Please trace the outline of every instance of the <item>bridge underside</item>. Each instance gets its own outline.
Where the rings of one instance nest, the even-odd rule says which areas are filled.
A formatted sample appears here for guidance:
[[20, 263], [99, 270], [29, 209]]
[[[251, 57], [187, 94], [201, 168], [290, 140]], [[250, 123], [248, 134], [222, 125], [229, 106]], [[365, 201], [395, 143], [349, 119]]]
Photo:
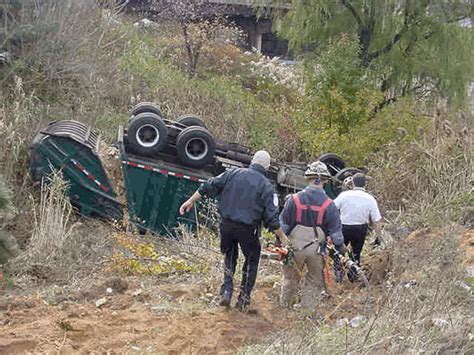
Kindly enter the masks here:
[[[225, 16], [236, 25], [243, 30], [247, 38], [247, 42], [245, 47], [249, 49], [254, 48], [265, 55], [272, 57], [278, 56], [284, 58], [287, 56], [288, 48], [287, 42], [278, 38], [272, 30], [272, 21], [270, 16], [266, 16], [257, 17], [256, 12], [251, 5], [252, 0], [211, 0], [213, 12], [208, 16], [213, 16], [217, 14]], [[141, 14], [151, 19], [156, 18], [158, 15], [151, 4], [151, 0], [129, 0], [126, 5], [128, 9]]]

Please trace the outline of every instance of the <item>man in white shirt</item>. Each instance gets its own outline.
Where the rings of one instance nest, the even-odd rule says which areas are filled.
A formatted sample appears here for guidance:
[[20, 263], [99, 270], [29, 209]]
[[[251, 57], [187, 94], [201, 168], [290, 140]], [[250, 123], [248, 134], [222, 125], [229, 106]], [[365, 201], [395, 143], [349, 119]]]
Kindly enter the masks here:
[[365, 175], [361, 173], [357, 173], [352, 177], [353, 189], [342, 192], [334, 201], [336, 207], [340, 210], [342, 226], [342, 231], [344, 238], [345, 245], [351, 244], [354, 261], [360, 266], [360, 260], [362, 251], [368, 231], [368, 226], [371, 225], [379, 236], [381, 215], [378, 206], [377, 202], [374, 197], [365, 191], [366, 181]]

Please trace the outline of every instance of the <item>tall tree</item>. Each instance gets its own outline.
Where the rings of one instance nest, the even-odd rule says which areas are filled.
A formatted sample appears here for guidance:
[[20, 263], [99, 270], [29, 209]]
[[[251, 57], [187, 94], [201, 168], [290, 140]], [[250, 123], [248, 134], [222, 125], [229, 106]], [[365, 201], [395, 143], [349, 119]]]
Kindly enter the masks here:
[[188, 63], [187, 73], [191, 77], [196, 76], [198, 63], [203, 52], [220, 40], [224, 42], [228, 40], [236, 41], [240, 34], [238, 29], [227, 21], [222, 14], [223, 6], [222, 4], [210, 2], [207, 0], [150, 0], [150, 10], [157, 19], [174, 21], [179, 26]]
[[[472, 62], [474, 41], [472, 27], [460, 25], [462, 20], [472, 20], [474, 4], [468, 0], [292, 0], [292, 6], [288, 13], [278, 18], [277, 27], [281, 35], [288, 39], [291, 47], [297, 52], [309, 48], [317, 48], [334, 40], [344, 34], [357, 35], [361, 66], [379, 70], [378, 85], [385, 96], [382, 106], [394, 101], [399, 97], [414, 93], [422, 95], [435, 92], [460, 103], [465, 101], [468, 82], [472, 80], [474, 68]], [[256, 1], [262, 5], [281, 0]]]

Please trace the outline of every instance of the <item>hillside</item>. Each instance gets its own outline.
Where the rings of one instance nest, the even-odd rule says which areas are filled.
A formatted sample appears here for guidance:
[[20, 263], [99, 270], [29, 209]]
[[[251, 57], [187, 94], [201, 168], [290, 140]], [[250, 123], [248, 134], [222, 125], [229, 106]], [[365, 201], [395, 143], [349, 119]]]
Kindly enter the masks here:
[[[405, 8], [421, 20], [407, 23], [401, 38], [369, 63], [341, 8], [327, 7], [328, 19], [343, 22], [310, 29], [299, 27], [319, 24], [323, 19], [311, 11], [293, 11], [281, 25], [281, 31], [299, 57], [293, 64], [240, 48], [242, 31], [222, 18], [210, 19], [167, 16], [144, 22], [139, 14], [127, 13], [113, 1], [65, 1], [60, 4], [47, 0], [40, 4], [29, 0], [0, 2], [0, 152], [0, 353], [219, 353], [420, 353], [473, 353], [473, 293], [474, 281], [472, 115], [462, 95], [462, 84], [472, 79], [467, 41], [458, 40], [473, 32], [448, 25], [431, 37], [425, 34], [442, 25], [418, 9]], [[173, 120], [184, 114], [199, 115], [215, 138], [248, 146], [253, 151], [266, 148], [277, 161], [309, 163], [323, 153], [333, 152], [368, 172], [368, 189], [379, 202], [384, 220], [380, 245], [372, 245], [375, 235], [370, 233], [361, 260], [372, 289], [369, 303], [367, 289], [358, 283], [336, 283], [329, 263], [328, 296], [318, 307], [315, 315], [307, 316], [297, 307], [290, 309], [280, 306], [281, 262], [261, 259], [251, 310], [244, 313], [218, 306], [219, 288], [224, 271], [215, 219], [212, 225], [198, 227], [196, 235], [182, 231], [176, 240], [154, 235], [140, 235], [126, 218], [116, 223], [79, 215], [70, 204], [60, 174], [53, 175], [51, 183], [39, 186], [31, 179], [29, 148], [38, 130], [54, 120], [71, 119], [90, 125], [101, 133], [101, 157], [123, 200], [121, 163], [115, 145], [119, 126], [128, 124], [130, 108], [143, 100], [158, 104], [165, 118]], [[376, 14], [384, 17], [385, 27], [373, 36], [374, 46], [384, 42], [397, 24], [389, 9]], [[449, 47], [441, 35], [445, 29], [451, 36]], [[445, 62], [436, 50], [453, 54]], [[264, 231], [262, 245], [274, 238]], [[449, 10], [465, 11], [453, 3]], [[240, 282], [241, 257], [236, 276]], [[302, 55], [299, 47], [313, 52]]]

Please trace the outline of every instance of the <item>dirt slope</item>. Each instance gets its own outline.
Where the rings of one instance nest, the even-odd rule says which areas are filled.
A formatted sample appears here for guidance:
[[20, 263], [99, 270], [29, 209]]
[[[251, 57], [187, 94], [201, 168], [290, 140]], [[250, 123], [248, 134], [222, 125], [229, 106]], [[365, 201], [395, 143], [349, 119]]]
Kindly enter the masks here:
[[281, 309], [267, 298], [268, 289], [258, 290], [255, 295], [255, 303], [258, 307], [258, 311], [245, 314], [232, 309], [227, 310], [217, 306], [205, 306], [196, 302], [193, 289], [187, 293], [185, 285], [175, 285], [175, 291], [165, 290], [152, 300], [149, 294], [130, 289], [121, 295], [109, 296], [105, 305], [98, 309], [93, 302], [78, 303], [66, 301], [54, 306], [46, 304], [43, 300], [30, 297], [16, 298], [14, 302], [3, 303], [0, 307], [1, 320], [0, 333], [0, 353], [15, 353], [22, 352], [45, 353], [59, 352], [63, 353], [96, 351], [103, 352], [137, 352], [194, 353], [198, 354], [221, 353], [233, 350], [243, 345], [257, 342], [268, 333], [287, 326], [290, 321], [289, 312]]
[[[128, 285], [109, 280], [105, 283], [54, 301], [55, 305], [48, 304], [44, 297], [23, 296], [0, 300], [0, 354], [25, 352], [36, 353], [59, 353], [64, 354], [73, 352], [88, 353], [93, 351], [112, 353], [146, 352], [176, 354], [188, 353], [197, 354], [229, 353], [245, 345], [261, 342], [269, 333], [290, 327], [301, 319], [297, 312], [281, 308], [277, 303], [279, 287], [263, 283], [258, 286], [253, 296], [253, 309], [248, 313], [242, 313], [232, 309], [225, 309], [216, 305], [211, 295], [205, 293], [203, 285], [165, 283], [152, 287], [142, 287], [137, 283]], [[350, 285], [338, 286], [332, 283], [331, 290], [332, 296], [320, 309], [322, 315], [328, 316], [328, 321], [334, 321], [342, 317], [351, 317], [364, 311], [363, 292]], [[116, 291], [106, 297], [106, 303], [98, 308], [94, 301], [105, 296], [107, 286], [112, 286]]]
[[[185, 279], [153, 279], [140, 277], [112, 278], [90, 281], [89, 286], [82, 290], [41, 293], [34, 288], [23, 295], [8, 294], [0, 295], [0, 354], [21, 353], [131, 353], [204, 354], [231, 353], [243, 346], [262, 342], [268, 334], [299, 325], [302, 315], [297, 312], [281, 308], [278, 303], [280, 273], [276, 265], [263, 262], [253, 299], [253, 307], [257, 312], [242, 313], [232, 309], [225, 309], [216, 305], [215, 295], [208, 290], [218, 290], [218, 279], [212, 284], [198, 277], [192, 281]], [[367, 295], [366, 291], [347, 281], [342, 285], [336, 285], [333, 278], [329, 284], [329, 297], [317, 310], [330, 324], [342, 318], [350, 319], [355, 316], [367, 313], [365, 299]], [[368, 254], [365, 258], [366, 270], [371, 279], [375, 307], [382, 291], [393, 261], [389, 252], [385, 250]], [[424, 231], [406, 239], [409, 244], [419, 239], [425, 241], [439, 238]], [[98, 308], [95, 302], [103, 297], [106, 302]]]

